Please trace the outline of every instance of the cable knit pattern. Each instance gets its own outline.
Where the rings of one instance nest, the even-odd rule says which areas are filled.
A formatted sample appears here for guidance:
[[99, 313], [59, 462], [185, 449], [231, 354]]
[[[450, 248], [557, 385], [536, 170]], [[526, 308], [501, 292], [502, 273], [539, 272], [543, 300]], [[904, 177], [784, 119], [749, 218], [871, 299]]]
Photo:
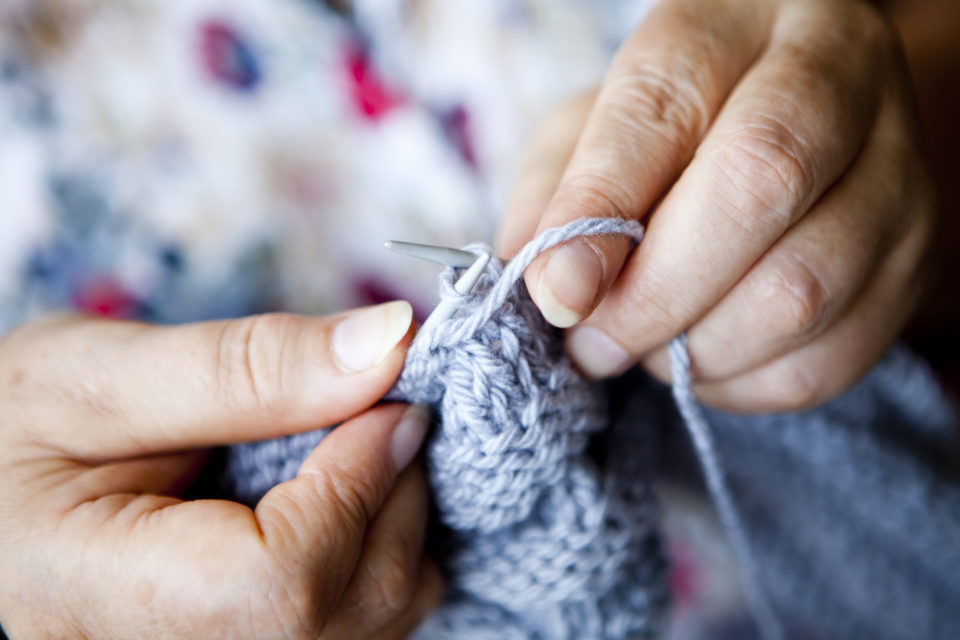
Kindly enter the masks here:
[[[667, 596], [666, 573], [652, 491], [655, 460], [666, 452], [665, 466], [679, 470], [689, 463], [671, 458], [678, 417], [687, 429], [711, 497], [735, 553], [754, 623], [765, 640], [783, 637], [782, 625], [800, 638], [875, 637], [890, 640], [917, 637], [945, 640], [958, 637], [955, 610], [960, 594], [956, 572], [938, 573], [938, 567], [955, 565], [960, 488], [940, 473], [935, 458], [956, 459], [956, 415], [923, 366], [902, 351], [893, 351], [861, 385], [823, 407], [806, 413], [756, 417], [701, 411], [690, 391], [689, 360], [682, 336], [670, 346], [677, 414], [664, 411], [670, 400], [649, 380], [635, 374], [622, 381], [631, 391], [608, 404], [604, 393], [612, 389], [585, 381], [564, 357], [559, 333], [545, 324], [520, 282], [523, 269], [543, 250], [576, 235], [616, 232], [640, 238], [640, 225], [623, 221], [581, 220], [539, 236], [506, 266], [494, 260], [473, 294], [459, 298], [456, 315], [417, 334], [392, 398], [431, 403], [439, 420], [427, 447], [428, 467], [441, 525], [429, 543], [448, 573], [448, 597], [418, 633], [418, 639], [607, 639], [659, 637]], [[226, 473], [228, 492], [252, 502], [273, 485], [290, 478], [324, 432], [230, 448]], [[442, 274], [443, 296], [452, 296], [456, 269]], [[724, 470], [719, 459], [736, 461]]]
[[[452, 289], [459, 270], [447, 269], [441, 277], [441, 297], [457, 299], [457, 312], [449, 319], [429, 326], [417, 335], [409, 351], [405, 368], [389, 397], [434, 406], [439, 420], [426, 451], [431, 484], [443, 531], [433, 548], [442, 554], [450, 586], [448, 600], [421, 631], [419, 637], [483, 637], [485, 628], [493, 638], [602, 638], [655, 637], [660, 631], [668, 590], [649, 473], [650, 452], [636, 447], [626, 456], [614, 446], [599, 455], [588, 455], [588, 443], [610, 423], [604, 387], [583, 378], [564, 354], [560, 332], [547, 324], [520, 282], [525, 267], [541, 252], [573, 237], [620, 232], [640, 241], [642, 225], [627, 220], [585, 219], [546, 232], [531, 242], [506, 266], [493, 258], [471, 295], [461, 296]], [[227, 475], [240, 481], [233, 491], [251, 500], [284, 477], [276, 475], [307, 454], [300, 448], [320, 441], [317, 434], [242, 446], [233, 450]], [[492, 251], [477, 244], [467, 249]]]
[[[445, 561], [453, 587], [450, 600], [421, 632], [420, 637], [473, 637], [477, 629], [514, 630], [519, 637], [582, 638], [652, 637], [658, 630], [666, 593], [663, 559], [659, 549], [653, 498], [639, 471], [631, 476], [585, 454], [590, 436], [607, 428], [609, 417], [602, 387], [582, 378], [563, 353], [560, 333], [545, 322], [523, 286], [517, 286], [528, 263], [541, 252], [574, 236], [619, 232], [640, 240], [643, 228], [634, 221], [585, 219], [546, 232], [527, 245], [506, 267], [494, 259], [471, 295], [459, 296], [453, 289], [458, 270], [448, 269], [441, 278], [441, 296], [458, 300], [457, 314], [418, 333], [392, 396], [437, 407], [440, 421], [426, 453], [440, 520], [450, 530]], [[479, 244], [467, 249], [491, 251]]]

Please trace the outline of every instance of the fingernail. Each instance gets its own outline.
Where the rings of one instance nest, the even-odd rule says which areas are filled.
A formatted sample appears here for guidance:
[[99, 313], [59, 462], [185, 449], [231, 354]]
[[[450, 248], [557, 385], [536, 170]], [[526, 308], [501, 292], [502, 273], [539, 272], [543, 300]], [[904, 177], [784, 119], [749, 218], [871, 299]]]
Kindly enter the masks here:
[[566, 344], [567, 353], [578, 367], [588, 376], [594, 378], [602, 378], [614, 376], [624, 372], [632, 362], [631, 356], [622, 346], [601, 330], [588, 326], [583, 326], [575, 329], [568, 334]]
[[333, 353], [338, 363], [343, 370], [350, 373], [368, 370], [382, 362], [409, 330], [412, 320], [412, 307], [407, 301], [394, 301], [354, 312], [349, 315], [334, 328], [331, 340]]
[[583, 242], [572, 242], [558, 248], [550, 257], [537, 286], [536, 296], [539, 308], [548, 322], [556, 327], [565, 328], [572, 326], [581, 320], [589, 310], [596, 296], [602, 277], [602, 265], [595, 251]]
[[405, 411], [394, 430], [392, 437], [392, 453], [395, 469], [399, 471], [407, 467], [416, 455], [422, 444], [427, 431], [430, 413], [428, 406], [421, 404], [416, 404], [411, 406]]

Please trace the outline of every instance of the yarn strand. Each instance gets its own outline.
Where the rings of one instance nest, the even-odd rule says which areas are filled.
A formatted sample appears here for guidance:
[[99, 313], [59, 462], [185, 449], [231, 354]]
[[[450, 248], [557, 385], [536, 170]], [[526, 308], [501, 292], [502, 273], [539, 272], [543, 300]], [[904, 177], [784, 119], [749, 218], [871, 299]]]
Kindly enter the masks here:
[[673, 395], [676, 406], [689, 433], [705, 478], [710, 495], [730, 543], [740, 570], [740, 580], [749, 609], [764, 640], [783, 640], [785, 636], [780, 623], [769, 601], [762, 592], [756, 562], [744, 528], [732, 498], [708, 423], [691, 389], [690, 362], [686, 335], [682, 334], [671, 342], [669, 348]]
[[[690, 362], [685, 335], [681, 334], [670, 343], [670, 354], [673, 394], [676, 406], [691, 437], [699, 463], [703, 471], [709, 492], [729, 541], [739, 568], [740, 578], [748, 608], [764, 640], [784, 640], [784, 632], [771, 604], [762, 591], [759, 580], [759, 574], [749, 541], [730, 492], [708, 423], [691, 389]], [[593, 218], [581, 218], [565, 225], [547, 230], [526, 244], [506, 266], [478, 308], [452, 331], [452, 341], [459, 342], [476, 333], [507, 300], [530, 263], [544, 251], [577, 237], [610, 234], [621, 234], [629, 236], [638, 244], [643, 237], [644, 228], [638, 221], [625, 219]], [[432, 341], [435, 336], [417, 336]], [[449, 325], [444, 330], [450, 333]]]

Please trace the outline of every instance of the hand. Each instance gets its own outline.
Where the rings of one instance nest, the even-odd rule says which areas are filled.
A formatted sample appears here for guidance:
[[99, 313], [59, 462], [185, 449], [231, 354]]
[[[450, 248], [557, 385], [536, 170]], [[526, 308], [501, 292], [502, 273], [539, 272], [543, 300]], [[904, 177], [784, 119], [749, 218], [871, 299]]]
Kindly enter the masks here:
[[[402, 301], [320, 320], [278, 315], [169, 328], [78, 318], [57, 319], [22, 328], [0, 341], [0, 493], [0, 620], [11, 637], [170, 638], [404, 638], [440, 597], [438, 571], [421, 555], [427, 511], [424, 478], [419, 465], [409, 467], [427, 427], [423, 410], [384, 405], [351, 418], [378, 400], [398, 375], [412, 331], [410, 306]], [[229, 501], [176, 499], [203, 463], [203, 449], [218, 445], [269, 438], [330, 425], [347, 419], [312, 452], [295, 479], [273, 488], [253, 510]]]
[[749, 411], [797, 410], [819, 404], [854, 384], [879, 358], [900, 331], [916, 301], [934, 214], [932, 187], [919, 153], [911, 93], [896, 34], [876, 9], [858, 0], [663, 0], [620, 49], [598, 93], [575, 102], [547, 121], [537, 137], [507, 205], [498, 240], [501, 252], [510, 256], [535, 234], [584, 216], [649, 218], [646, 238], [631, 255], [629, 242], [621, 236], [574, 240], [534, 260], [525, 275], [528, 288], [547, 320], [559, 327], [578, 326], [567, 333], [567, 350], [585, 373], [598, 377], [616, 375], [638, 360], [662, 380], [670, 379], [665, 343], [687, 330], [696, 392], [703, 401], [725, 409]]

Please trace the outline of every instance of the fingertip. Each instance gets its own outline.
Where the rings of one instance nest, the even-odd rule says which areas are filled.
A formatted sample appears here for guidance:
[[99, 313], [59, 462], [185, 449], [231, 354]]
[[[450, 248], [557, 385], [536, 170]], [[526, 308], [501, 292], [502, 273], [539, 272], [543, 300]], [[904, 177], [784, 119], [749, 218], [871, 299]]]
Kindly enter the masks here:
[[591, 312], [598, 295], [604, 276], [603, 262], [595, 249], [583, 240], [574, 240], [559, 247], [540, 258], [542, 266], [536, 275], [536, 283], [532, 291], [533, 298], [544, 317], [549, 323], [558, 328], [568, 328], [578, 323]]
[[395, 471], [399, 472], [406, 468], [417, 454], [425, 438], [429, 424], [430, 412], [428, 405], [417, 403], [406, 409], [394, 428], [391, 440], [391, 453]]
[[403, 348], [412, 329], [413, 317], [412, 307], [409, 302], [399, 300], [350, 312], [333, 329], [330, 340], [331, 348], [336, 362], [340, 369], [346, 373], [357, 373], [377, 367], [399, 348]]
[[580, 326], [568, 333], [566, 340], [566, 347], [567, 353], [582, 373], [593, 379], [599, 379], [611, 377], [624, 373], [633, 363], [633, 357], [624, 347], [602, 330], [592, 326]]

